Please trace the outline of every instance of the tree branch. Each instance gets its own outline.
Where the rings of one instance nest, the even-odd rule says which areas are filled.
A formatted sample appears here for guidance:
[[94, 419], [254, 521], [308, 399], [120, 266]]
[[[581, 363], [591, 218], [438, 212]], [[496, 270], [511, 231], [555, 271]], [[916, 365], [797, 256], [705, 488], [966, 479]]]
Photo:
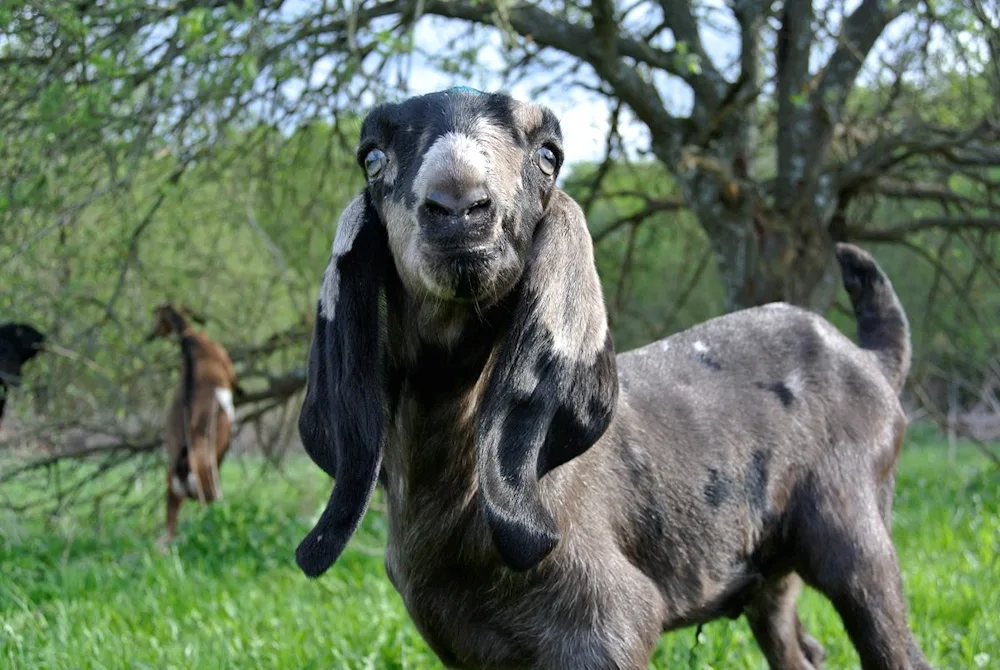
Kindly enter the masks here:
[[860, 227], [847, 227], [847, 233], [848, 239], [870, 242], [898, 242], [914, 234], [934, 229], [959, 230], [976, 230], [990, 232], [1000, 232], [1000, 217], [995, 216], [967, 217], [960, 217], [939, 216], [914, 219], [898, 225], [883, 228], [871, 229]]
[[809, 144], [808, 139], [812, 131], [806, 97], [809, 75], [809, 62], [813, 38], [812, 29], [813, 13], [812, 2], [786, 2], [777, 39], [776, 59], [777, 79], [777, 153], [778, 174], [775, 189], [775, 201], [779, 210], [789, 211], [798, 196], [807, 168], [805, 155]]
[[610, 58], [616, 57], [618, 27], [615, 21], [613, 0], [594, 0], [591, 4], [591, 14], [593, 18], [594, 31], [600, 48]]
[[683, 209], [687, 206], [682, 202], [667, 200], [649, 200], [644, 208], [631, 215], [623, 217], [613, 222], [600, 231], [592, 235], [593, 244], [598, 245], [608, 236], [616, 231], [628, 226], [635, 226], [651, 216], [658, 213]]
[[883, 0], [864, 0], [844, 22], [838, 39], [839, 45], [822, 70], [814, 96], [817, 105], [828, 109], [831, 118], [839, 118], [839, 113], [867, 56], [886, 26], [906, 10], [918, 4], [912, 0], [903, 0], [899, 2], [887, 2]]
[[[798, 190], [796, 205], [811, 211], [822, 209], [818, 201], [828, 196], [835, 197], [837, 193], [819, 181], [826, 167], [823, 158], [831, 143], [836, 125], [840, 118], [848, 96], [868, 54], [887, 25], [908, 7], [916, 4], [914, 0], [904, 0], [890, 4], [882, 0], [863, 0], [860, 6], [844, 20], [838, 40], [839, 45], [820, 73], [808, 104], [809, 119], [806, 136], [798, 137], [800, 152], [793, 163], [791, 177], [798, 177], [796, 166], [804, 168], [803, 176], [792, 183], [779, 184], [781, 188]], [[794, 196], [787, 191], [790, 203]]]
[[[616, 93], [650, 129], [655, 147], [674, 149], [681, 127], [680, 120], [668, 113], [656, 88], [641, 78], [634, 68], [618, 58], [609, 59], [598, 43], [592, 30], [585, 27], [556, 17], [534, 6], [520, 5], [509, 10], [504, 18], [517, 33], [541, 45], [558, 49], [587, 62], [614, 89]], [[460, 19], [484, 25], [495, 25], [493, 9], [485, 3], [471, 3], [456, 1], [429, 0], [425, 6], [425, 13], [450, 18]], [[676, 66], [675, 56], [619, 35], [617, 42], [618, 53], [689, 80], [693, 75]]]
[[1000, 128], [988, 119], [968, 129], [960, 130], [927, 123], [912, 124], [896, 133], [880, 136], [860, 150], [837, 170], [835, 177], [835, 190], [840, 192], [858, 189], [868, 182], [884, 176], [889, 170], [915, 156], [937, 156], [947, 163], [987, 166], [1000, 166], [1000, 151], [995, 147], [1000, 134]]
[[876, 180], [863, 187], [863, 192], [876, 194], [880, 196], [893, 199], [931, 201], [939, 203], [948, 203], [971, 209], [983, 207], [984, 203], [973, 198], [957, 193], [946, 186], [938, 183], [928, 183], [903, 179], [897, 179], [890, 176]]
[[589, 217], [596, 200], [599, 196], [604, 180], [608, 175], [614, 162], [613, 154], [614, 142], [617, 137], [620, 141], [619, 132], [619, 122], [621, 111], [621, 104], [619, 103], [612, 110], [609, 121], [609, 129], [605, 141], [604, 159], [598, 167], [592, 179], [586, 196], [581, 205], [585, 215]]
[[700, 73], [690, 72], [682, 77], [694, 90], [696, 97], [696, 105], [702, 105], [709, 109], [714, 108], [725, 93], [726, 82], [716, 68], [705, 50], [699, 33], [698, 24], [694, 16], [690, 0], [658, 0], [663, 14], [663, 22], [672, 31], [676, 43], [686, 43], [688, 51], [698, 59], [697, 67]]
[[713, 113], [711, 125], [721, 126], [734, 112], [740, 115], [737, 123], [738, 145], [733, 161], [742, 161], [745, 166], [743, 176], [750, 176], [753, 171], [753, 159], [759, 128], [756, 100], [760, 92], [760, 63], [761, 27], [765, 19], [765, 11], [771, 0], [744, 0], [733, 5], [733, 12], [740, 29], [741, 52], [739, 60], [740, 74], [736, 82], [729, 89]]

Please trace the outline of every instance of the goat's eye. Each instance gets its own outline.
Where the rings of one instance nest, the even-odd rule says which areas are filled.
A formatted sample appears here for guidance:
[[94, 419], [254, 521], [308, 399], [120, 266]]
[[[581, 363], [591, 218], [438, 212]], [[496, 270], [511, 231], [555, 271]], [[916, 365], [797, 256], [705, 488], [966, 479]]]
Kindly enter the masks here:
[[368, 178], [373, 179], [379, 176], [385, 167], [388, 161], [386, 154], [382, 151], [378, 149], [373, 149], [366, 154], [364, 161], [364, 167]]
[[554, 174], [556, 167], [556, 157], [554, 152], [548, 147], [542, 147], [536, 152], [536, 157], [539, 167], [543, 173], [550, 176]]

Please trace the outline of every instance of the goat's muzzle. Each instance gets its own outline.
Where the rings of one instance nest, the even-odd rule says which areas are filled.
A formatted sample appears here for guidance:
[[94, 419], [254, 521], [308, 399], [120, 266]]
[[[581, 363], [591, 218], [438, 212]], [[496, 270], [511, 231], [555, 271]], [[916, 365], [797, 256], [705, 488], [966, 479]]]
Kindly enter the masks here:
[[[458, 255], [480, 251], [495, 241], [498, 226], [496, 207], [483, 190], [458, 199], [448, 198], [437, 192], [431, 194], [418, 211], [418, 219], [423, 240], [428, 247], [441, 255]], [[449, 203], [444, 206], [438, 202]], [[436, 195], [439, 200], [432, 200]]]

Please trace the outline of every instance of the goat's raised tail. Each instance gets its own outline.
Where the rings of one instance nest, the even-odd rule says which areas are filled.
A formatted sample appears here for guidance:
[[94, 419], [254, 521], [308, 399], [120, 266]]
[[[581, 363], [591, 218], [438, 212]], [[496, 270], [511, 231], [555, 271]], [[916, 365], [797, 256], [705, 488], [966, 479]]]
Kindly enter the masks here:
[[886, 377], [897, 391], [901, 389], [909, 371], [911, 359], [911, 345], [908, 319], [888, 277], [869, 253], [853, 245], [841, 243], [836, 245], [836, 254], [841, 267], [843, 282], [852, 302], [858, 326], [858, 339], [861, 347], [874, 353]]

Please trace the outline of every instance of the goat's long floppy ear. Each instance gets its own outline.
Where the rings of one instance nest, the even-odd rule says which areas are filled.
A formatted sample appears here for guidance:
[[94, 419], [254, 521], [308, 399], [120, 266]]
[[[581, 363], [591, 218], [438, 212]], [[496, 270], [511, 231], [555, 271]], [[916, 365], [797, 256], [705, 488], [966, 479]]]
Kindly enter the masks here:
[[308, 365], [306, 394], [298, 422], [301, 441], [312, 460], [335, 480], [334, 490], [318, 522], [297, 548], [296, 559], [300, 568], [310, 577], [318, 577], [334, 563], [357, 528], [369, 504], [381, 466], [385, 420], [383, 376], [383, 339], [381, 335], [379, 298], [389, 257], [386, 233], [366, 193], [356, 199], [346, 208], [338, 224], [333, 252], [323, 280]]
[[525, 272], [516, 290], [513, 320], [506, 340], [502, 342], [489, 381], [477, 427], [478, 477], [485, 511], [498, 552], [509, 566], [519, 571], [533, 567], [554, 548], [559, 539], [559, 526], [541, 502], [538, 480], [549, 471], [585, 452], [608, 429], [617, 399], [618, 385], [614, 346], [609, 332], [601, 287], [594, 263], [592, 243], [581, 208], [563, 192], [555, 191], [545, 218], [539, 222]]

